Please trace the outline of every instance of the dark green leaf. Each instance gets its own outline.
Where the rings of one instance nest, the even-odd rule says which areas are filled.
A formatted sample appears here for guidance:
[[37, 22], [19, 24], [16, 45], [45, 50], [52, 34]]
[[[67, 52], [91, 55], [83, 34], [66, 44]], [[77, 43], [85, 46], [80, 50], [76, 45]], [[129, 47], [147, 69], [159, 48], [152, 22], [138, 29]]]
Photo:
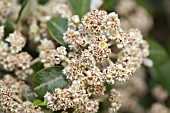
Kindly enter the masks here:
[[34, 73], [33, 72], [32, 79], [34, 77], [33, 74], [34, 76], [35, 74], [35, 73], [42, 69], [43, 67], [43, 63], [39, 62], [34, 62], [36, 63], [31, 64], [31, 67], [34, 71]]
[[161, 84], [167, 91], [168, 89], [169, 94], [170, 92], [170, 86], [169, 88], [170, 84], [170, 59], [168, 60], [163, 64], [160, 66], [155, 66], [149, 69], [149, 71], [153, 80], [157, 83]]
[[30, 0], [24, 0], [23, 4], [19, 12], [18, 17], [16, 23], [18, 23], [21, 17], [23, 11], [27, 5], [29, 1]]
[[38, 3], [42, 5], [46, 4], [49, 0], [38, 0]]
[[46, 106], [46, 103], [45, 102], [38, 99], [36, 99], [35, 101], [34, 99], [33, 105], [36, 106]]
[[0, 69], [0, 78], [3, 78], [4, 75], [8, 73], [7, 72], [3, 70]]
[[6, 71], [2, 65], [0, 65], [0, 78], [4, 78], [2, 77], [7, 74], [11, 74], [11, 72]]
[[168, 57], [168, 55], [164, 47], [157, 42], [149, 38], [145, 39], [148, 41], [150, 48], [149, 46], [150, 56], [149, 57], [153, 60], [154, 66], [157, 66], [162, 64], [166, 62], [164, 61], [167, 61]]
[[103, 4], [101, 5], [99, 9], [102, 10], [104, 10], [108, 12], [113, 12], [115, 10], [116, 2], [118, 1], [114, 0], [103, 0]]
[[166, 46], [169, 56], [170, 59], [170, 37], [169, 35], [168, 40], [166, 44]]
[[34, 10], [37, 4], [37, 0], [24, 0], [24, 1], [18, 15], [16, 22], [17, 23], [22, 19], [27, 19], [31, 14]]
[[63, 33], [66, 32], [66, 31], [68, 27], [68, 20], [65, 18], [58, 17], [54, 17], [48, 21], [47, 22], [47, 28], [50, 34], [59, 44], [64, 45], [68, 45], [64, 42], [63, 37]]
[[105, 94], [108, 94], [112, 88], [112, 86], [110, 84], [106, 83], [105, 82], [106, 89]]
[[98, 113], [104, 113], [108, 112], [108, 107], [109, 109], [110, 103], [108, 102], [100, 102], [99, 104], [99, 108]]
[[28, 85], [24, 85], [21, 87], [21, 91], [25, 98], [30, 101], [33, 102], [35, 100], [35, 96], [33, 92], [31, 92], [31, 90], [29, 86]]
[[67, 83], [66, 79], [65, 78], [65, 77], [62, 72], [63, 68], [64, 67], [55, 66], [53, 67], [51, 67], [43, 69], [36, 73], [33, 79], [33, 83], [32, 81], [34, 89], [34, 90], [40, 98], [43, 98], [47, 91], [52, 93], [55, 89], [56, 88], [63, 88]]
[[79, 15], [80, 18], [88, 12], [90, 11], [90, 6], [91, 0], [75, 0], [77, 1], [73, 0], [67, 0], [68, 3], [74, 15]]
[[7, 37], [10, 33], [14, 32], [14, 24], [11, 20], [7, 18], [5, 28], [5, 36], [3, 37]]

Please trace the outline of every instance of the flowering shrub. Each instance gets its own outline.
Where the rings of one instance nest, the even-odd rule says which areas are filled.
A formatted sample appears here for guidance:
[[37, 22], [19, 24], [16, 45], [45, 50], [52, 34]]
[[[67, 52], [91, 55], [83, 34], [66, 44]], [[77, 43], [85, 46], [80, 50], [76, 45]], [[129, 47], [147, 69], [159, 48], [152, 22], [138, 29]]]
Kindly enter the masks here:
[[[120, 83], [122, 84], [129, 80], [141, 67], [142, 63], [147, 66], [151, 66], [153, 65], [152, 61], [148, 58], [149, 54], [149, 44], [144, 39], [139, 29], [133, 29], [125, 30], [121, 27], [121, 23], [116, 13], [112, 12], [108, 13], [103, 10], [90, 10], [90, 0], [77, 0], [78, 4], [73, 0], [69, 0], [66, 2], [52, 1], [43, 6], [39, 5], [33, 0], [25, 0], [22, 6], [16, 1], [2, 0], [0, 3], [1, 12], [0, 10], [1, 21], [0, 32], [0, 69], [4, 73], [1, 81], [0, 82], [0, 109], [2, 112], [23, 113], [44, 113], [44, 107], [51, 111], [60, 111], [63, 113], [69, 112], [78, 113], [94, 113], [98, 112], [100, 103], [107, 102], [109, 103], [108, 112], [117, 112], [122, 105], [123, 102], [122, 95], [117, 89], [116, 85]], [[24, 13], [24, 12], [32, 10], [32, 12], [27, 12], [30, 17], [26, 19]], [[12, 11], [18, 6], [20, 10]], [[9, 16], [10, 20], [6, 17]], [[12, 7], [13, 4], [16, 7]], [[6, 30], [10, 28], [10, 31]]]

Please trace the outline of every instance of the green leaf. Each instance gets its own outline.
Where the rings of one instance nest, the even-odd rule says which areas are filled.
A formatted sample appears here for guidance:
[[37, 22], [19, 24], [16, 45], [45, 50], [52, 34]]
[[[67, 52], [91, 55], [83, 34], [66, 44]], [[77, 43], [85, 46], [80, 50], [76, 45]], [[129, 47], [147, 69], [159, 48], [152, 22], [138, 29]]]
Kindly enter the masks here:
[[41, 99], [36, 99], [35, 101], [34, 99], [33, 105], [36, 106], [46, 106], [46, 103], [45, 102], [40, 100]]
[[168, 59], [165, 63], [160, 66], [155, 66], [151, 68], [149, 68], [149, 71], [153, 80], [157, 83], [161, 84], [170, 94], [170, 86], [169, 88], [170, 84], [170, 81], [169, 83], [170, 79], [170, 70], [169, 72], [170, 66], [170, 59]]
[[50, 0], [38, 0], [38, 3], [42, 5], [44, 5]]
[[115, 9], [115, 5], [116, 7], [117, 0], [103, 0], [103, 4], [101, 5], [99, 9], [102, 10], [104, 10], [108, 12], [113, 12]]
[[[36, 62], [32, 64], [31, 63], [31, 67], [34, 71], [33, 75], [32, 73], [32, 79], [34, 77], [35, 73], [42, 69], [43, 67], [43, 63], [39, 61], [37, 62]], [[35, 58], [35, 60], [36, 60], [36, 59]], [[38, 58], [38, 60], [39, 60], [39, 59]]]
[[110, 84], [106, 83], [105, 84], [106, 87], [105, 94], [108, 94], [112, 88], [112, 86]]
[[109, 109], [110, 103], [108, 102], [100, 102], [99, 104], [99, 108], [98, 113], [104, 113], [108, 112], [108, 107]]
[[19, 12], [18, 17], [16, 23], [18, 23], [21, 17], [23, 11], [27, 5], [29, 1], [30, 0], [24, 0], [23, 4]]
[[170, 59], [170, 37], [169, 35], [168, 40], [166, 44], [166, 46], [169, 56]]
[[18, 15], [16, 22], [17, 23], [22, 19], [27, 19], [31, 14], [34, 10], [37, 4], [37, 0], [24, 0], [24, 1]]
[[0, 78], [3, 78], [4, 75], [8, 73], [7, 72], [1, 69], [0, 70]]
[[75, 0], [77, 1], [73, 0], [67, 0], [68, 3], [74, 15], [79, 15], [80, 18], [86, 14], [86, 13], [90, 11], [90, 6], [91, 0]]
[[32, 102], [35, 100], [35, 96], [33, 92], [31, 92], [31, 88], [27, 85], [22, 85], [21, 90], [22, 93], [26, 99]]
[[47, 28], [50, 34], [53, 38], [54, 39], [60, 44], [63, 45], [68, 45], [64, 42], [63, 37], [63, 33], [67, 31], [68, 25], [68, 20], [65, 18], [58, 17], [54, 17], [48, 21], [47, 22]]
[[33, 84], [34, 90], [39, 97], [42, 98], [43, 98], [47, 91], [52, 93], [55, 89], [56, 88], [64, 88], [65, 85], [66, 87], [67, 81], [65, 78], [65, 77], [62, 72], [63, 68], [63, 67], [58, 66], [54, 66], [54, 67], [45, 68], [36, 73], [34, 77], [32, 82]]
[[146, 39], [148, 42], [150, 47], [149, 48], [150, 53], [149, 57], [151, 58], [154, 63], [154, 66], [157, 66], [162, 64], [165, 63], [166, 60], [167, 62], [168, 56], [167, 52], [164, 47], [157, 42], [152, 39], [148, 38]]
[[8, 18], [7, 17], [5, 28], [5, 36], [3, 37], [7, 37], [10, 33], [14, 32], [14, 23]]

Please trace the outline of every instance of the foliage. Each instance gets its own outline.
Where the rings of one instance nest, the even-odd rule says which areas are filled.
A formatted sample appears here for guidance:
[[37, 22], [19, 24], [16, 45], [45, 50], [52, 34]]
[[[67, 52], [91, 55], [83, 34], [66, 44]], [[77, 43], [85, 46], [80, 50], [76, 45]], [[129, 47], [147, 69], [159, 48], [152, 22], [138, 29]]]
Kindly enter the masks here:
[[[4, 35], [2, 41], [6, 42], [8, 46], [10, 44], [5, 40], [8, 38], [9, 34], [15, 31], [21, 30], [21, 34], [24, 34], [24, 38], [28, 41], [25, 48], [19, 52], [25, 51], [29, 53], [33, 57], [31, 62], [29, 66], [34, 71], [28, 79], [24, 80], [25, 84], [20, 87], [21, 94], [22, 94], [21, 98], [25, 101], [30, 101], [35, 106], [41, 106], [43, 110], [47, 110], [49, 113], [49, 109], [47, 109], [47, 105], [44, 101], [44, 95], [48, 92], [53, 93], [57, 87], [62, 89], [67, 88], [72, 82], [67, 80], [63, 73], [63, 69], [65, 68], [60, 65], [65, 65], [62, 61], [58, 65], [47, 67], [47, 68], [43, 65], [42, 60], [40, 60], [38, 55], [42, 53], [38, 49], [38, 45], [40, 45], [41, 41], [32, 43], [32, 40], [28, 39], [30, 38], [29, 29], [28, 25], [31, 24], [32, 20], [37, 19], [37, 23], [36, 23], [39, 28], [44, 27], [46, 31], [38, 31], [42, 33], [39, 36], [45, 38], [52, 40], [55, 44], [55, 48], [60, 45], [63, 46], [68, 47], [68, 45], [63, 38], [64, 34], [68, 29], [68, 18], [64, 17], [59, 14], [52, 15], [53, 11], [49, 10], [51, 15], [46, 15], [46, 11], [42, 11], [42, 15], [39, 15], [35, 13], [34, 17], [32, 17], [32, 14], [40, 9], [52, 0], [21, 0], [17, 2], [22, 3], [16, 19], [11, 16], [10, 14], [6, 16], [5, 21], [0, 21], [0, 25], [4, 25]], [[147, 82], [147, 87], [149, 91], [147, 94], [142, 97], [136, 97], [139, 99], [135, 99], [144, 107], [150, 107], [155, 101], [155, 97], [152, 96], [152, 88], [157, 84], [161, 85], [164, 89], [170, 93], [170, 49], [170, 39], [165, 38], [168, 40], [167, 43], [163, 35], [162, 38], [163, 42], [158, 42], [162, 39], [157, 39], [151, 35], [155, 33], [156, 28], [152, 28], [151, 32], [146, 33], [145, 35], [148, 36], [146, 39], [149, 44], [149, 48], [150, 52], [149, 58], [153, 61], [154, 66], [149, 68], [145, 67], [146, 73], [146, 77], [145, 82]], [[81, 19], [86, 13], [90, 11], [91, 0], [66, 0], [66, 4], [68, 5], [73, 15], [78, 15]], [[148, 12], [155, 20], [157, 13], [158, 17], [160, 14], [156, 12], [156, 7], [152, 3], [153, 0], [133, 0]], [[116, 4], [120, 1], [112, 0], [103, 0], [103, 4], [101, 5], [99, 9], [109, 12], [107, 13], [115, 11]], [[10, 74], [18, 81], [23, 79], [18, 78], [16, 73], [13, 71], [5, 70], [0, 63], [0, 78], [3, 78], [5, 74]], [[100, 102], [99, 113], [105, 112], [105, 110], [111, 105], [107, 102]], [[106, 89], [105, 94], [108, 95], [111, 89], [116, 86], [105, 83]], [[51, 17], [46, 21], [42, 22], [42, 16]], [[165, 104], [165, 106], [170, 105], [170, 98]], [[15, 97], [15, 101], [21, 102], [23, 101], [18, 100], [18, 97]], [[42, 32], [47, 32], [47, 35], [43, 36]], [[37, 8], [40, 4], [42, 7]], [[77, 54], [82, 52], [76, 51]], [[33, 49], [29, 49], [31, 45]], [[82, 73], [87, 73], [85, 68], [85, 71]], [[91, 98], [95, 98], [95, 96], [91, 96]], [[163, 14], [159, 17], [162, 18], [161, 16], [166, 14]], [[155, 23], [156, 26], [159, 22]], [[68, 109], [71, 111], [73, 109]], [[76, 30], [79, 28], [75, 28]], [[165, 28], [168, 29], [168, 27]]]
[[39, 97], [39, 98], [43, 99], [44, 96], [47, 91], [49, 92], [53, 92], [55, 89], [56, 88], [63, 88], [67, 83], [67, 82], [62, 72], [63, 67], [56, 66], [54, 67], [45, 68], [36, 73], [33, 78], [32, 82], [34, 89], [34, 90], [37, 94]]
[[63, 45], [67, 45], [66, 44], [63, 39], [63, 33], [67, 30], [68, 26], [68, 20], [65, 18], [58, 17], [54, 17], [47, 22], [47, 27], [49, 32], [55, 41], [56, 40], [59, 44]]
[[69, 4], [72, 11], [74, 15], [79, 15], [80, 18], [88, 12], [90, 11], [90, 6], [91, 0], [76, 0], [76, 3], [75, 0], [67, 0], [68, 4]]
[[145, 39], [147, 40], [150, 46], [149, 48], [150, 50], [150, 57], [154, 63], [154, 66], [158, 66], [164, 63], [168, 60], [168, 56], [167, 52], [163, 46], [157, 42], [150, 38]]

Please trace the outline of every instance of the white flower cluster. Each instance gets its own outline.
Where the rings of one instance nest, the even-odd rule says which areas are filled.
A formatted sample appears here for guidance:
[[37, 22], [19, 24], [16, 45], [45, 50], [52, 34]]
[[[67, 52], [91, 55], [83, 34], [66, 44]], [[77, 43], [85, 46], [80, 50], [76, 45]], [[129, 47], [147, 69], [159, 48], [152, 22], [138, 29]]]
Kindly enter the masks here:
[[[19, 102], [21, 102], [21, 101], [26, 99], [23, 97], [25, 97], [24, 93], [26, 92], [23, 92], [23, 88], [21, 87], [26, 86], [26, 83], [24, 81], [20, 80], [19, 81], [11, 75], [9, 74], [7, 74], [2, 77], [4, 78], [0, 80], [2, 80], [4, 84], [7, 88], [12, 90], [13, 97], [16, 96], [18, 97]], [[31, 88], [27, 85], [28, 87], [26, 88], [29, 88], [28, 90], [26, 89], [27, 91], [31, 91], [29, 90]]]
[[[9, 36], [4, 40], [6, 41], [0, 40], [0, 63], [4, 68], [5, 70], [10, 71], [15, 71], [15, 73], [18, 77], [19, 78], [24, 80], [26, 79], [28, 75], [32, 74], [33, 70], [30, 67], [30, 63], [32, 59], [32, 57], [26, 52], [20, 52], [24, 46], [25, 46], [26, 42], [25, 38], [22, 36], [20, 32], [16, 32], [16, 31], [14, 32], [9, 34]], [[4, 38], [3, 37], [3, 31], [1, 35], [0, 39]]]
[[41, 43], [38, 48], [39, 48], [40, 55], [39, 56], [40, 60], [44, 65], [44, 67], [48, 67], [53, 66], [56, 64], [58, 64], [63, 60], [66, 58], [67, 52], [65, 47], [64, 46], [58, 47], [55, 51], [55, 46], [53, 42], [51, 40], [44, 38], [46, 39], [41, 40]]
[[1, 8], [0, 13], [0, 18], [1, 20], [5, 18], [10, 12], [11, 8], [10, 8], [12, 4], [11, 4], [10, 0], [1, 0], [0, 3], [0, 10]]
[[121, 107], [121, 98], [120, 91], [119, 93], [116, 89], [112, 89], [109, 94], [109, 102], [111, 102], [111, 104], [109, 105], [111, 105], [108, 110], [109, 110], [110, 113], [115, 112]]
[[41, 43], [38, 48], [40, 53], [39, 57], [41, 62], [44, 64], [44, 67], [49, 67], [54, 65], [55, 64], [52, 59], [52, 54], [55, 47], [54, 43], [50, 40], [45, 38], [46, 39], [41, 40]]
[[1, 82], [0, 80], [0, 104], [2, 108], [2, 110], [8, 113], [42, 113], [44, 112], [40, 111], [40, 107], [34, 106], [33, 105], [31, 102], [27, 101], [26, 101], [21, 104], [14, 100], [13, 96], [13, 92], [12, 90], [7, 88], [2, 80]]
[[72, 13], [71, 12], [69, 7], [67, 3], [66, 5], [66, 0], [61, 1], [53, 0], [51, 1], [49, 1], [46, 5], [42, 6], [39, 6], [38, 9], [39, 10], [44, 13], [50, 16], [50, 17], [58, 15], [62, 17], [70, 17]]
[[71, 11], [68, 5], [65, 0], [60, 1], [56, 0], [50, 0], [49, 2], [44, 5], [39, 5], [34, 9], [37, 10], [33, 12], [33, 16], [32, 14], [30, 21], [29, 19], [30, 28], [29, 26], [29, 31], [30, 41], [34, 42], [35, 43], [39, 42], [44, 38], [50, 37], [49, 36], [49, 34], [47, 28], [46, 23], [50, 18], [55, 16], [66, 17], [68, 18], [69, 17], [72, 15]]
[[160, 103], [154, 103], [151, 107], [150, 111], [147, 113], [169, 113], [170, 112], [169, 108], [167, 108], [164, 104]]
[[[136, 29], [132, 29], [126, 32], [120, 27], [120, 21], [117, 14], [113, 12], [108, 14], [104, 11], [93, 10], [82, 17], [81, 22], [77, 15], [70, 18], [68, 25], [68, 30], [64, 34], [64, 39], [69, 45], [70, 50], [67, 55], [67, 53], [63, 47], [59, 47], [55, 57], [58, 62], [63, 60], [67, 62], [67, 64], [63, 70], [63, 72], [68, 80], [72, 81], [72, 88], [74, 85], [74, 89], [56, 89], [53, 94], [47, 93], [45, 96], [45, 102], [47, 103], [47, 107], [55, 111], [64, 108], [65, 111], [68, 108], [73, 108], [76, 110], [83, 106], [80, 103], [75, 104], [75, 99], [80, 102], [81, 98], [87, 97], [88, 102], [92, 101], [90, 98], [94, 96], [98, 97], [99, 96], [104, 95], [104, 91], [106, 90], [104, 83], [106, 82], [112, 85], [117, 81], [122, 83], [129, 79], [130, 76], [135, 73], [137, 69], [139, 69], [144, 60], [149, 54], [148, 47], [149, 47], [147, 42], [143, 40], [140, 31]], [[112, 90], [109, 96], [111, 104], [110, 112], [117, 111], [120, 107], [119, 94], [114, 90]], [[102, 62], [106, 62], [107, 66], [103, 69], [99, 68]], [[90, 109], [98, 108], [93, 106], [89, 105]], [[83, 103], [86, 103], [86, 99], [82, 99]], [[88, 112], [87, 107], [82, 108]], [[78, 93], [83, 90], [83, 95]], [[74, 83], [78, 81], [80, 83], [76, 85]], [[71, 95], [79, 96], [75, 98]], [[97, 112], [97, 109], [93, 110], [93, 112]], [[115, 55], [117, 57], [111, 57]], [[95, 98], [93, 100], [97, 101]], [[61, 55], [62, 57], [57, 56]], [[81, 89], [78, 88], [81, 87]]]
[[142, 7], [138, 5], [137, 4], [135, 0], [119, 0], [118, 4], [116, 6], [116, 12], [121, 16], [120, 20], [122, 24], [122, 27], [126, 30], [130, 29], [131, 28], [138, 28], [141, 32], [145, 34], [149, 32], [149, 31], [152, 27], [153, 23], [153, 20], [150, 14]]
[[89, 99], [87, 93], [86, 95], [85, 85], [83, 81], [83, 80], [80, 79], [78, 80], [73, 81], [72, 85], [67, 89], [58, 89], [60, 88], [55, 89], [54, 93], [52, 94], [48, 92], [46, 94], [44, 97], [45, 99], [46, 104], [47, 102], [47, 107], [53, 110], [54, 111], [60, 110], [62, 109], [66, 110], [68, 108], [74, 108], [74, 112], [72, 113], [83, 113], [81, 112], [88, 113], [94, 113], [98, 111], [99, 107], [99, 103], [98, 101]]

